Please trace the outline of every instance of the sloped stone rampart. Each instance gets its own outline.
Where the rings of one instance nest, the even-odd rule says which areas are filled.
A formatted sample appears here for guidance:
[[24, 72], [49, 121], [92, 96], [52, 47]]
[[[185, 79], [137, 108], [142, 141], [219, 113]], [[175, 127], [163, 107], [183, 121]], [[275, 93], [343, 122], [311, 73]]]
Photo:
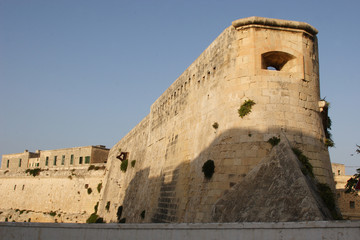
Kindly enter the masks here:
[[300, 163], [291, 148], [285, 136], [283, 135], [280, 143], [272, 149], [269, 155], [265, 158], [253, 169], [249, 173], [242, 181], [234, 186], [222, 197], [215, 203], [212, 215], [214, 222], [270, 222], [274, 221], [278, 222], [293, 221], [317, 221], [327, 219], [332, 219], [331, 215], [322, 201], [313, 193], [316, 186], [307, 176], [302, 173]]

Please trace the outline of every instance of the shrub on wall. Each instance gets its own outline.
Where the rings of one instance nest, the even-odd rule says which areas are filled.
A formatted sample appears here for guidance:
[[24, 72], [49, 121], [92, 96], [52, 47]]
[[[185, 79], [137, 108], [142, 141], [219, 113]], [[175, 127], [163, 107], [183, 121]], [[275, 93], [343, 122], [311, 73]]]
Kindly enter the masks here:
[[120, 222], [122, 214], [123, 208], [123, 206], [119, 206], [117, 212], [117, 218], [118, 222]]
[[280, 141], [280, 138], [278, 137], [274, 137], [276, 136], [273, 137], [269, 139], [268, 140], [267, 142], [271, 144], [273, 147], [277, 145]]
[[145, 219], [145, 210], [143, 210], [140, 215], [141, 218], [144, 219]]
[[87, 192], [89, 195], [92, 193], [92, 189], [90, 188], [89, 189], [88, 187]]
[[24, 172], [31, 174], [30, 175], [34, 176], [34, 177], [39, 175], [42, 170], [40, 168], [37, 168], [33, 169], [28, 169]]
[[238, 113], [241, 118], [242, 118], [251, 112], [252, 106], [256, 104], [253, 100], [249, 99], [250, 100], [245, 100], [244, 102], [238, 110]]
[[132, 160], [131, 163], [131, 167], [134, 168], [136, 163], [136, 160]]
[[110, 208], [110, 201], [108, 201], [105, 207], [105, 208], [108, 212]]
[[203, 164], [202, 171], [204, 174], [205, 178], [210, 179], [211, 179], [212, 176], [214, 172], [215, 167], [214, 162], [213, 160], [208, 160]]
[[97, 192], [98, 190], [99, 194], [102, 188], [102, 183], [99, 183], [97, 187]]
[[120, 168], [122, 172], [126, 172], [128, 165], [128, 160], [126, 159], [127, 160], [123, 160], [120, 166]]
[[56, 217], [56, 212], [54, 211], [50, 211], [49, 215], [54, 217], [55, 215]]
[[292, 149], [294, 153], [302, 164], [303, 167], [301, 169], [304, 175], [309, 174], [310, 174], [310, 176], [314, 177], [313, 171], [313, 167], [309, 161], [308, 157], [303, 154], [302, 151], [297, 148], [292, 148]]

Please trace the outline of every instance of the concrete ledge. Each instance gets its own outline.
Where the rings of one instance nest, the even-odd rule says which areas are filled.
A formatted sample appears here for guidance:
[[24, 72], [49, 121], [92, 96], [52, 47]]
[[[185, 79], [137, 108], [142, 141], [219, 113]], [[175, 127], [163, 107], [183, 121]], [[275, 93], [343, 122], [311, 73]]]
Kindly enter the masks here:
[[287, 28], [300, 29], [305, 31], [315, 36], [318, 32], [318, 30], [309, 24], [304, 22], [292, 21], [277, 19], [268, 18], [260, 17], [252, 16], [254, 17], [250, 17], [236, 20], [232, 22], [232, 25], [236, 28], [237, 28], [248, 25], [258, 25], [265, 26], [278, 27]]
[[70, 224], [60, 223], [56, 224], [52, 223], [0, 223], [0, 239], [14, 240], [23, 239], [85, 239], [89, 240], [108, 239], [164, 239], [168, 240], [177, 239], [219, 239], [223, 240], [230, 239], [295, 239], [357, 239], [360, 234], [360, 221], [333, 221], [331, 222], [321, 221], [319, 222], [295, 222], [263, 223], [227, 223], [223, 224], [215, 223], [201, 224], [203, 223], [189, 224], [185, 223], [177, 224]]

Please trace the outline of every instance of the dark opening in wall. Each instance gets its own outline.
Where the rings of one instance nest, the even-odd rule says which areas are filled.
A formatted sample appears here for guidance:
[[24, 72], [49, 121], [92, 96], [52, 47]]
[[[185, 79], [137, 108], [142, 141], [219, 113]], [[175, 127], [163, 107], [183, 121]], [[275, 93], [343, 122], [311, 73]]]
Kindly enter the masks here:
[[261, 55], [262, 59], [262, 69], [279, 71], [283, 70], [285, 66], [290, 65], [291, 60], [295, 59], [295, 56], [292, 55], [288, 53], [279, 51], [271, 51], [269, 52], [264, 53]]

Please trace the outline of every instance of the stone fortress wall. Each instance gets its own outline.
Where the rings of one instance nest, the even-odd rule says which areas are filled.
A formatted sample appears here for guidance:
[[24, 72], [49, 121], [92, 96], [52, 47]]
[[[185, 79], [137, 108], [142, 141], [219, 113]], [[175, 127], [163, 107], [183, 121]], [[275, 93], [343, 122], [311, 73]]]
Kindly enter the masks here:
[[[292, 147], [298, 147], [310, 159], [316, 179], [334, 187], [328, 151], [324, 143], [326, 139], [321, 113], [324, 102], [320, 101], [318, 55], [316, 29], [306, 23], [254, 17], [233, 21], [218, 37], [153, 104], [148, 115], [109, 151], [105, 170], [88, 170], [91, 163], [97, 163], [95, 156], [103, 156], [101, 151], [85, 149], [55, 150], [4, 156], [0, 173], [0, 192], [9, 193], [0, 200], [0, 222], [11, 216], [13, 220], [51, 221], [84, 222], [94, 210], [94, 206], [99, 200], [98, 213], [107, 222], [197, 222], [214, 222], [212, 214], [215, 203], [236, 185], [244, 181], [249, 172], [270, 153], [272, 147], [267, 141], [273, 137], [286, 136]], [[201, 166], [208, 160], [214, 160], [215, 172], [211, 179], [205, 179]], [[253, 100], [255, 104], [248, 115], [239, 118], [238, 109], [245, 100]], [[44, 170], [36, 177], [24, 174], [26, 168], [40, 168]], [[126, 171], [121, 171], [122, 153], [129, 162]], [[90, 163], [85, 163], [85, 156], [90, 156]], [[101, 183], [101, 191], [96, 190]], [[105, 162], [104, 158], [98, 162]], [[74, 158], [71, 165], [72, 154]]]
[[[2, 167], [0, 171], [0, 192], [3, 193], [0, 199], [0, 221], [5, 221], [62, 222], [86, 222], [86, 220], [94, 211], [94, 207], [99, 200], [105, 172], [105, 164], [109, 150], [102, 145], [40, 151], [39, 149], [34, 153], [25, 150], [24, 153], [2, 155]], [[31, 172], [25, 171], [41, 169], [38, 176], [33, 176]]]
[[[324, 143], [326, 139], [319, 104], [323, 105], [320, 99], [318, 51], [316, 34], [317, 30], [306, 23], [255, 17], [234, 21], [232, 25], [223, 31], [220, 35], [151, 106], [150, 113], [127, 135], [110, 150], [105, 178], [99, 206], [99, 214], [108, 222], [116, 222], [121, 219], [127, 222], [209, 222], [213, 221], [211, 214], [214, 203], [232, 187], [243, 180], [246, 176], [271, 150], [271, 146], [267, 141], [283, 132], [292, 146], [301, 149], [310, 160], [317, 180], [334, 187], [328, 151]], [[125, 173], [120, 170], [121, 161], [117, 158], [120, 152], [127, 152], [129, 161], [136, 160], [135, 167], [129, 167]], [[210, 159], [215, 162], [215, 173], [210, 180], [205, 179], [202, 170], [203, 163]], [[250, 99], [256, 103], [249, 114], [243, 118], [239, 117], [238, 110], [241, 104]], [[218, 128], [213, 127], [214, 122], [218, 124]]]

